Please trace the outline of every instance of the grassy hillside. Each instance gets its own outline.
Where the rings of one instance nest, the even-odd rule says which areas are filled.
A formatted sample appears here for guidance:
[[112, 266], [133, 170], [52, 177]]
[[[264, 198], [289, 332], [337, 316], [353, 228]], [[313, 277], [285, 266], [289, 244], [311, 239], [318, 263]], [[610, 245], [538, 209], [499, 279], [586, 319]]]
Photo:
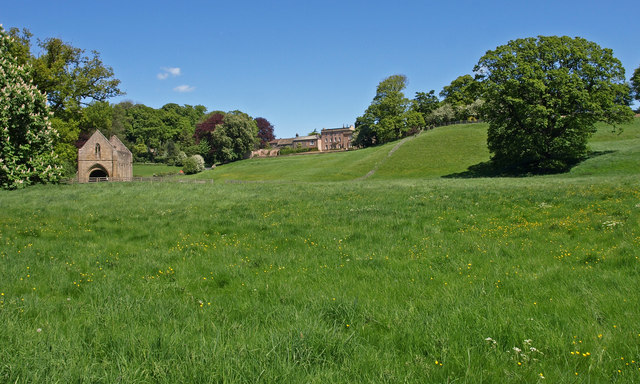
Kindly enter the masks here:
[[[460, 157], [460, 163], [442, 161], [438, 172], [425, 165], [448, 138], [436, 129], [406, 142], [389, 157], [388, 153], [397, 143], [364, 151], [241, 162], [218, 168], [208, 175], [225, 174], [228, 179], [289, 180], [285, 183], [234, 184], [110, 183], [39, 186], [19, 191], [0, 191], [0, 382], [16, 383], [105, 382], [141, 383], [280, 382], [554, 383], [603, 382], [632, 383], [640, 381], [640, 218], [640, 157], [638, 120], [620, 136], [603, 129], [594, 137], [593, 148], [601, 152], [567, 174], [538, 177], [453, 179], [440, 177], [486, 159], [486, 153]], [[462, 138], [452, 140], [451, 153], [468, 136], [481, 141], [482, 126], [447, 128]], [[355, 182], [332, 181], [302, 182], [317, 176], [332, 180], [352, 180], [378, 167], [372, 178]], [[411, 153], [424, 156], [411, 167], [395, 168], [394, 162], [409, 159]], [[304, 170], [298, 177], [273, 169]], [[319, 158], [339, 169], [316, 165]], [[432, 151], [419, 151], [420, 144], [432, 146]], [[390, 179], [394, 172], [403, 172], [404, 178]], [[250, 164], [265, 168], [252, 174]]]
[[217, 167], [212, 171], [193, 176], [195, 178], [212, 178], [223, 181], [232, 180], [255, 181], [335, 181], [352, 180], [365, 174], [384, 158], [389, 151], [393, 148], [393, 144], [388, 144], [383, 146], [356, 151], [337, 153], [318, 153], [272, 158], [259, 158], [241, 161]]
[[[220, 166], [213, 171], [193, 176], [195, 178], [212, 178], [218, 180], [307, 182], [356, 180], [375, 170], [369, 178], [381, 180], [425, 178], [441, 177], [466, 171], [468, 167], [489, 160], [489, 154], [486, 144], [487, 124], [474, 124], [442, 127], [427, 131], [414, 138], [407, 139], [389, 156], [390, 151], [400, 142], [389, 143], [383, 146], [342, 153], [322, 154], [282, 157], [270, 159], [253, 159]], [[572, 170], [571, 175], [582, 176], [594, 174], [599, 167], [607, 174], [628, 174], [635, 171], [635, 161], [640, 150], [640, 119], [636, 118], [633, 123], [621, 126], [622, 133], [612, 131], [612, 127], [601, 124], [591, 141], [591, 147], [595, 155]]]
[[622, 131], [615, 131], [610, 127], [604, 125], [600, 125], [598, 131], [590, 141], [590, 147], [595, 153], [593, 157], [585, 161], [573, 169], [570, 173], [571, 176], [605, 175], [609, 176], [616, 175], [637, 175], [640, 167], [640, 118], [635, 118], [633, 123], [621, 126]]
[[489, 154], [486, 144], [486, 138], [487, 124], [473, 124], [442, 127], [424, 132], [416, 138], [405, 143], [376, 171], [374, 178], [379, 179], [415, 178], [436, 177], [464, 171], [470, 166], [488, 160]]

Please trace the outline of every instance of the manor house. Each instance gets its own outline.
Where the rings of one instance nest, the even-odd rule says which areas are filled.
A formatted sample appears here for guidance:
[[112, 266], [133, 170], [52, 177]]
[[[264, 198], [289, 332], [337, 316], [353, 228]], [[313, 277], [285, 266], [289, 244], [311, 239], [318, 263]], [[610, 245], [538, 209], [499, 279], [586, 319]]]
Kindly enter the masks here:
[[355, 130], [353, 125], [349, 127], [326, 129], [322, 129], [320, 137], [321, 141], [319, 148], [319, 150], [323, 151], [336, 150], [347, 150], [352, 148], [352, 141]]
[[271, 147], [276, 148], [314, 148], [322, 152], [340, 150], [348, 150], [353, 148], [351, 141], [352, 141], [355, 130], [354, 126], [352, 125], [348, 127], [326, 129], [322, 128], [320, 135], [314, 135], [283, 139], [277, 139], [270, 142]]

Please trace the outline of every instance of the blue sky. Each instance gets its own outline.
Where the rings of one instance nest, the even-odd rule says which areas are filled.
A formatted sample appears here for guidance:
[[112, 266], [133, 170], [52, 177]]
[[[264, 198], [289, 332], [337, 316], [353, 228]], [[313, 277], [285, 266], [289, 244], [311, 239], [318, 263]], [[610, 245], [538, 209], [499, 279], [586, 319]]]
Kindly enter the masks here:
[[637, 26], [637, 1], [623, 0], [610, 3], [602, 1], [439, 1], [397, 0], [393, 2], [335, 0], [311, 1], [147, 1], [5, 0], [0, 7], [0, 22], [5, 28], [26, 27], [38, 38], [57, 37], [79, 48], [99, 51], [104, 63], [112, 67], [127, 95], [110, 101], [130, 100], [158, 108], [167, 103], [203, 105], [209, 110], [241, 110], [255, 117], [264, 117], [274, 124], [277, 137], [288, 137], [318, 129], [353, 124], [371, 102], [378, 83], [387, 76], [401, 73], [408, 77], [407, 96], [413, 98], [417, 91], [440, 90], [458, 76], [469, 73], [485, 52], [516, 38], [544, 35], [580, 36], [612, 50], [627, 70], [627, 79], [640, 64], [640, 33]]

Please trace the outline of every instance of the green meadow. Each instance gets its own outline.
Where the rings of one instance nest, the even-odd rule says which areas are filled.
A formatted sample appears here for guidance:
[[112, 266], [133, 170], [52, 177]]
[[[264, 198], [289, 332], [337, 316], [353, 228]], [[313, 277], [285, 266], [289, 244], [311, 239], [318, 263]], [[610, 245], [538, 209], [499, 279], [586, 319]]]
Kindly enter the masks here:
[[640, 383], [640, 118], [618, 133], [603, 125], [591, 140], [592, 156], [566, 174], [524, 177], [468, 177], [466, 169], [488, 160], [485, 124], [441, 127], [397, 143], [357, 151], [248, 160], [226, 165], [187, 178], [213, 178], [214, 184], [170, 183], [99, 183], [33, 187], [17, 191], [0, 191], [0, 383], [208, 383], [212, 382], [415, 383], [610, 383]]
[[[349, 181], [367, 179], [383, 179], [390, 180], [439, 177], [452, 172], [462, 172], [469, 166], [489, 159], [489, 153], [486, 147], [486, 134], [487, 126], [482, 124], [443, 127], [425, 132], [416, 137], [411, 137], [401, 141], [359, 150], [339, 153], [321, 153], [313, 152], [300, 155], [285, 156], [274, 158], [257, 158], [229, 164], [217, 168], [213, 171], [191, 176], [193, 178], [211, 178], [222, 181], [320, 182], [325, 181]], [[372, 175], [366, 176], [371, 170], [376, 170]]]
[[135, 163], [133, 166], [133, 177], [152, 177], [156, 176], [160, 177], [165, 176], [170, 176], [177, 175], [182, 167], [175, 166], [171, 166], [163, 164], [141, 163]]

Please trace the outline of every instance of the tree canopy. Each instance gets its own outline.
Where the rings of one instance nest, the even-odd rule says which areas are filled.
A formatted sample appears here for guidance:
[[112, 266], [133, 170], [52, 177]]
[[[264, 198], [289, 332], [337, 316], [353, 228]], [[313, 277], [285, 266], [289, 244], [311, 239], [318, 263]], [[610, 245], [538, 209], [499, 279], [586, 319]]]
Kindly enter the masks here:
[[51, 126], [49, 111], [45, 96], [33, 85], [32, 76], [32, 67], [28, 64], [20, 64], [15, 48], [15, 41], [0, 27], [0, 187], [12, 189], [36, 183], [56, 182], [59, 178], [61, 173], [53, 149], [54, 140], [57, 136], [57, 132]]
[[204, 157], [207, 162], [212, 163], [222, 163], [234, 161], [244, 158], [254, 147], [258, 142], [258, 128], [255, 121], [248, 115], [239, 111], [234, 111], [226, 113], [220, 111], [216, 111], [208, 115], [202, 122], [197, 125], [195, 135], [197, 142], [207, 145], [208, 150]]
[[[52, 127], [60, 133], [54, 141], [54, 148], [68, 176], [75, 173], [77, 153], [76, 143], [85, 129], [90, 129], [84, 124], [95, 121], [96, 116], [84, 116], [85, 112], [95, 112], [95, 108], [88, 108], [93, 104], [103, 107], [109, 98], [124, 94], [119, 88], [120, 80], [115, 78], [112, 68], [104, 65], [97, 51], [91, 51], [91, 55], [86, 55], [84, 49], [76, 48], [58, 38], [37, 39], [36, 52], [32, 52], [31, 35], [28, 29], [11, 28], [9, 34], [12, 38], [7, 49], [19, 65], [28, 65], [32, 68], [31, 73], [32, 81], [39, 91], [45, 93], [48, 107], [55, 114], [51, 120]], [[103, 119], [102, 125], [109, 123]]]
[[196, 124], [203, 118], [206, 112], [206, 107], [199, 105], [194, 106], [188, 105], [181, 106], [174, 103], [166, 104], [158, 109], [152, 108], [142, 104], [133, 104], [129, 102], [122, 102], [112, 107], [112, 122], [111, 133], [123, 135], [126, 141], [135, 145], [133, 152], [135, 157], [140, 160], [153, 161], [161, 161], [173, 163], [182, 157], [181, 152], [188, 156], [199, 154], [203, 155], [208, 150], [196, 145], [196, 140], [194, 136]]
[[38, 86], [40, 90], [47, 93], [50, 106], [54, 113], [59, 113], [64, 110], [73, 110], [92, 101], [105, 101], [110, 98], [125, 94], [118, 87], [121, 81], [115, 78], [112, 68], [104, 65], [97, 50], [92, 51], [90, 56], [85, 55], [85, 51], [70, 45], [57, 38], [50, 38], [38, 43], [43, 53], [32, 60], [35, 76], [34, 81]]
[[363, 116], [358, 117], [355, 124], [356, 132], [354, 140], [354, 145], [365, 147], [388, 142], [402, 138], [414, 130], [422, 129], [425, 124], [421, 113], [412, 108], [412, 102], [404, 96], [403, 90], [406, 86], [407, 78], [403, 75], [392, 75], [381, 81], [377, 87], [376, 94], [371, 104], [366, 110]]
[[274, 130], [274, 126], [266, 119], [258, 116], [255, 120], [258, 130], [259, 147], [261, 148], [265, 148], [268, 146], [269, 142], [275, 139]]
[[40, 91], [46, 93], [51, 110], [58, 115], [64, 111], [77, 111], [79, 107], [94, 101], [104, 101], [110, 98], [124, 94], [119, 88], [120, 80], [116, 79], [112, 68], [104, 65], [97, 50], [91, 51], [91, 55], [86, 55], [84, 49], [76, 48], [58, 38], [48, 38], [44, 40], [38, 40], [39, 54], [35, 56], [31, 51], [31, 39], [32, 35], [26, 28], [21, 31], [16, 28], [11, 28], [10, 33], [14, 38], [14, 43], [11, 49], [16, 56], [20, 64], [29, 63], [33, 66], [33, 81]]
[[432, 90], [427, 93], [423, 92], [416, 92], [415, 97], [413, 101], [413, 109], [421, 114], [426, 124], [431, 125], [435, 124], [435, 121], [433, 121], [432, 116], [433, 112], [440, 106], [441, 102], [435, 94], [435, 90]]
[[449, 104], [455, 107], [458, 107], [472, 104], [473, 102], [477, 100], [480, 94], [480, 90], [481, 86], [479, 82], [474, 79], [471, 75], [468, 74], [460, 76], [452, 81], [450, 85], [444, 86], [440, 94], [443, 99], [443, 103]]
[[632, 91], [634, 95], [636, 100], [640, 101], [640, 67], [636, 68], [631, 79], [631, 83]]
[[629, 89], [625, 81], [624, 70], [619, 60], [614, 57], [611, 49], [604, 49], [594, 43], [578, 37], [540, 36], [536, 38], [517, 39], [488, 52], [481, 58], [474, 69], [483, 83], [484, 115], [489, 122], [488, 145], [494, 162], [533, 172], [563, 171], [587, 156], [587, 140], [595, 130], [594, 122], [601, 121], [613, 124], [627, 120], [633, 115], [629, 107]]
[[443, 99], [440, 110], [434, 116], [433, 120], [454, 121], [461, 121], [470, 119], [477, 119], [481, 117], [481, 113], [480, 108], [483, 103], [481, 99], [482, 85], [475, 78], [468, 74], [455, 78], [449, 85], [444, 86], [440, 94]]

